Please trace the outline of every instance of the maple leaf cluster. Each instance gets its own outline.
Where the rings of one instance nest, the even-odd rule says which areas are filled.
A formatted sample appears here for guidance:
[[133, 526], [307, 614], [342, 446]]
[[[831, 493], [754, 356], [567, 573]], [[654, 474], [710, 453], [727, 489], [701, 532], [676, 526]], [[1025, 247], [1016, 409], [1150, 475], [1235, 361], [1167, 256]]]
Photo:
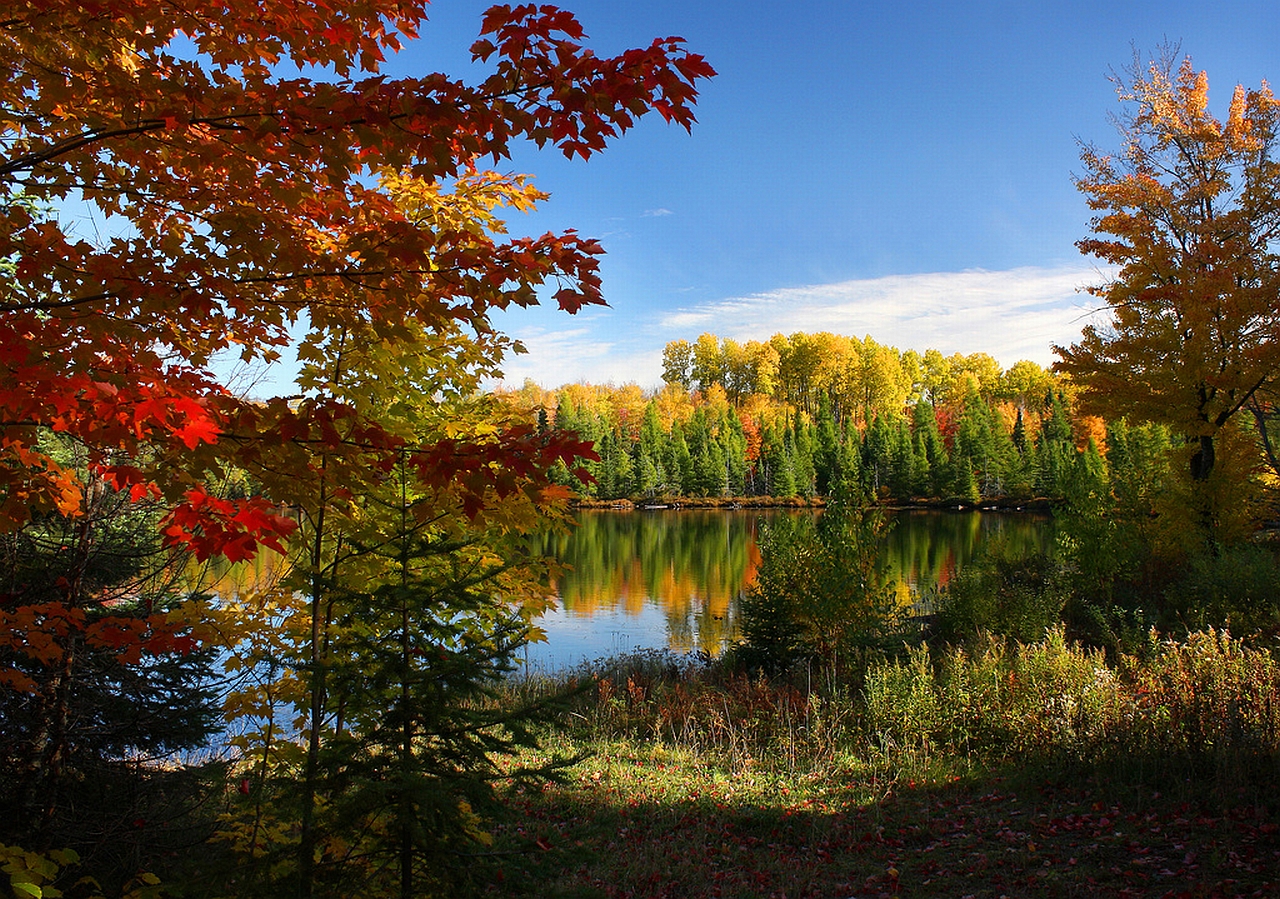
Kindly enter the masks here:
[[[249, 404], [221, 387], [208, 368], [218, 354], [271, 362], [300, 327], [325, 333], [357, 322], [378, 340], [412, 320], [427, 330], [461, 324], [485, 330], [490, 309], [537, 303], [541, 285], [556, 283], [555, 299], [566, 311], [601, 302], [596, 243], [572, 233], [525, 239], [479, 238], [462, 223], [425, 220], [386, 188], [388, 179], [409, 178], [430, 188], [472, 175], [482, 158], [503, 159], [517, 139], [553, 145], [569, 156], [589, 157], [651, 110], [688, 129], [698, 81], [714, 72], [673, 37], [610, 58], [583, 47], [583, 29], [572, 15], [548, 6], [495, 6], [485, 14], [474, 58], [492, 63], [492, 74], [474, 86], [440, 74], [392, 79], [378, 71], [387, 55], [416, 37], [427, 11], [424, 0], [357, 0], [339, 5], [262, 0], [174, 5], [151, 0], [16, 0], [0, 20], [0, 526], [17, 527], [41, 510], [77, 513], [78, 478], [39, 451], [35, 434], [47, 428], [84, 442], [103, 475], [142, 494], [158, 490], [175, 506], [165, 532], [177, 543], [219, 533], [237, 558], [253, 551], [253, 535], [284, 536], [288, 519], [255, 515], [245, 503], [204, 498], [206, 475], [274, 441], [305, 439], [337, 449], [354, 439], [325, 425], [339, 413], [322, 402]], [[144, 446], [157, 451], [148, 468], [113, 473], [113, 461]], [[465, 478], [507, 479], [501, 452], [478, 462]], [[369, 421], [359, 439], [396, 450], [397, 442]], [[102, 223], [101, 233], [83, 236], [78, 217]], [[510, 461], [526, 458], [515, 434]], [[284, 75], [288, 64], [315, 77]]]

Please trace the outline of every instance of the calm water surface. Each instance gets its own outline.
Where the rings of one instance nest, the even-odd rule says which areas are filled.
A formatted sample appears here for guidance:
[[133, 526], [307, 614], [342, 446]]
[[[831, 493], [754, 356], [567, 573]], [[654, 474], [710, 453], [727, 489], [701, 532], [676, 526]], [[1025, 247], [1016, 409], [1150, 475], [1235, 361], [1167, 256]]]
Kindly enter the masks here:
[[[544, 538], [541, 549], [572, 567], [557, 582], [558, 607], [538, 621], [547, 634], [547, 642], [529, 645], [526, 658], [531, 669], [556, 669], [624, 651], [650, 647], [717, 654], [739, 634], [738, 597], [753, 580], [759, 559], [756, 537], [760, 522], [781, 515], [810, 515], [815, 513], [776, 510], [600, 511], [579, 511], [579, 527], [571, 533]], [[1052, 541], [1052, 523], [1047, 517], [1022, 513], [907, 511], [896, 513], [882, 549], [886, 563], [904, 596], [945, 585], [987, 541], [1001, 540], [1017, 553], [1028, 554], [1047, 547]]]

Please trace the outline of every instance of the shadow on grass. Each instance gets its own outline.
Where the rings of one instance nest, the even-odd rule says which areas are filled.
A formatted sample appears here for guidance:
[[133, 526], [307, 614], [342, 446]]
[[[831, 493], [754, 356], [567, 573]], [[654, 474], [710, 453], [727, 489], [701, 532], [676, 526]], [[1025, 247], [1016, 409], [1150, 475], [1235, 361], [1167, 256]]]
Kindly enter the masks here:
[[635, 746], [587, 761], [565, 784], [507, 797], [515, 822], [500, 835], [497, 850], [510, 853], [490, 894], [551, 897], [839, 897], [1215, 897], [1280, 895], [1280, 845], [1276, 759], [1249, 760], [1228, 779], [1185, 762], [1158, 759], [1128, 760], [1108, 768], [1030, 764], [959, 776], [941, 775], [926, 782], [888, 781], [850, 770], [818, 777], [782, 778], [743, 770], [728, 774], [698, 767], [670, 754]]

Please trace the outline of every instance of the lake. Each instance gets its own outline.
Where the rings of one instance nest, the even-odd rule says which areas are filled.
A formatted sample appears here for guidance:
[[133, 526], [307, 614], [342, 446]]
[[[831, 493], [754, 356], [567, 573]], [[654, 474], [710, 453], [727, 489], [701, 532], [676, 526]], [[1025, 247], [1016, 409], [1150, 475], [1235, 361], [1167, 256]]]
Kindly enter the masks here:
[[[621, 652], [652, 647], [681, 652], [701, 651], [715, 656], [739, 635], [738, 597], [752, 581], [760, 558], [756, 538], [760, 522], [781, 515], [813, 515], [810, 510], [680, 510], [627, 511], [585, 510], [577, 513], [578, 528], [569, 533], [541, 538], [540, 549], [571, 567], [556, 581], [557, 607], [538, 620], [548, 640], [528, 646], [526, 657], [530, 670], [553, 670]], [[883, 541], [882, 553], [900, 591], [917, 594], [945, 584], [989, 541], [1002, 540], [1015, 554], [1033, 554], [1052, 543], [1052, 520], [1045, 515], [1007, 512], [910, 510], [892, 513], [894, 526]]]

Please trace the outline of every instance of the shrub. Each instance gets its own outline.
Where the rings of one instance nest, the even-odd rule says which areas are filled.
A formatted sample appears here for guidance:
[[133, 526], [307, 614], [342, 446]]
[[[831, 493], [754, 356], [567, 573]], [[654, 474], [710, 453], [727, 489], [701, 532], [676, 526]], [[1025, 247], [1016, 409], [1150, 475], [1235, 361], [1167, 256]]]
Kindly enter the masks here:
[[1193, 558], [1184, 577], [1170, 586], [1166, 592], [1166, 605], [1191, 631], [1212, 627], [1226, 628], [1236, 635], [1258, 639], [1280, 635], [1280, 566], [1272, 549], [1253, 544], [1222, 548], [1218, 553], [1202, 553]]
[[1040, 641], [1048, 631], [1060, 623], [1062, 612], [1071, 596], [1066, 570], [1054, 559], [1044, 554], [1021, 558], [1007, 557], [997, 545], [964, 568], [941, 595], [936, 630], [937, 636], [944, 641], [967, 640], [982, 631], [1024, 642]]
[[1146, 746], [1203, 757], [1222, 753], [1275, 754], [1280, 750], [1280, 668], [1270, 651], [1253, 648], [1226, 632], [1212, 629], [1190, 634], [1185, 642], [1165, 642], [1153, 659], [1132, 669], [1133, 690], [1141, 713], [1135, 737]]
[[985, 633], [965, 648], [952, 648], [936, 659], [925, 647], [912, 651], [906, 659], [872, 667], [862, 693], [868, 739], [883, 752], [916, 755], [942, 752], [991, 759], [1021, 758], [1106, 760], [1124, 758], [1182, 759], [1192, 762], [1214, 761], [1218, 768], [1239, 766], [1240, 760], [1280, 755], [1280, 668], [1271, 654], [1214, 629], [1190, 635], [1184, 642], [1151, 640], [1146, 659], [1127, 655], [1111, 666], [1103, 652], [1068, 642], [1060, 626], [1033, 644], [1011, 644]]
[[744, 643], [737, 656], [752, 666], [776, 673], [805, 658], [818, 663], [833, 683], [837, 672], [849, 669], [851, 661], [864, 657], [867, 649], [882, 646], [897, 630], [903, 614], [879, 557], [879, 544], [888, 526], [883, 514], [848, 500], [835, 500], [818, 519], [808, 516], [783, 518], [763, 526], [759, 542], [761, 557], [756, 579], [743, 598], [741, 608]]

